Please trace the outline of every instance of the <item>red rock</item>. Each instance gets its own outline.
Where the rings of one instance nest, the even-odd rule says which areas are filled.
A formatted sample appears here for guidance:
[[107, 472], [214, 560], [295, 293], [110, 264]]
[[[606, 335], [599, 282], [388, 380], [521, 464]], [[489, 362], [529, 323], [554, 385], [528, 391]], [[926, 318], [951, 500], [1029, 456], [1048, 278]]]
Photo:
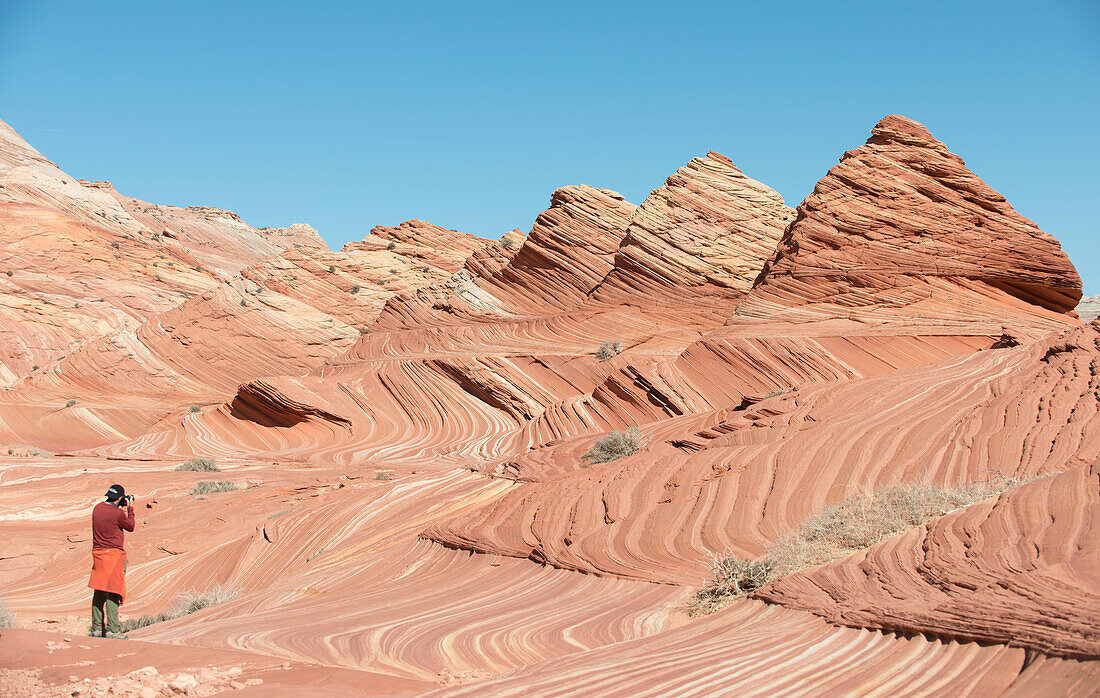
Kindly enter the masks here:
[[755, 593], [758, 598], [815, 613], [836, 624], [1025, 648], [1051, 656], [1090, 660], [1100, 659], [1100, 592], [1094, 581], [1100, 573], [1100, 474], [1100, 461], [1090, 466], [1076, 466], [1061, 474], [1032, 482], [951, 514], [834, 563], [791, 575]]
[[[885, 117], [874, 129], [866, 145], [848, 152], [797, 209], [797, 217], [781, 240], [773, 260], [766, 267], [758, 288], [738, 313], [759, 318], [775, 314], [774, 303], [790, 309], [783, 315], [797, 318], [823, 316], [867, 318], [873, 322], [936, 319], [937, 302], [949, 313], [977, 315], [983, 312], [1000, 317], [1038, 315], [1035, 306], [1063, 315], [1074, 308], [1081, 296], [1081, 279], [1055, 239], [1015, 212], [1005, 199], [967, 169], [964, 163], [918, 123], [897, 115]], [[980, 303], [983, 296], [985, 307], [960, 307], [960, 303]]]
[[[1036, 482], [997, 503], [955, 514], [854, 558], [797, 575], [771, 588], [784, 607], [742, 600], [714, 617], [690, 623], [677, 610], [706, 575], [713, 555], [755, 556], [822, 507], [857, 492], [912, 480], [951, 485], [1000, 473], [1021, 477], [1088, 468], [1100, 455], [1100, 325], [1083, 326], [1072, 312], [1081, 283], [1055, 241], [1016, 213], [920, 126], [891, 116], [820, 182], [794, 219], [776, 194], [715, 153], [688, 163], [636, 208], [614, 192], [583, 185], [559, 189], [526, 238], [514, 232], [501, 244], [412, 220], [331, 253], [308, 230], [254, 231], [226, 210], [153, 206], [117, 194], [106, 184], [72, 185], [30, 148], [13, 148], [0, 210], [1, 258], [30, 267], [26, 277], [0, 275], [0, 317], [42, 314], [3, 335], [10, 381], [0, 397], [0, 441], [65, 452], [0, 455], [0, 503], [19, 516], [0, 517], [0, 589], [21, 618], [60, 617], [70, 630], [86, 625], [86, 597], [71, 592], [87, 571], [87, 507], [115, 480], [157, 507], [142, 509], [130, 546], [128, 616], [163, 611], [178, 591], [224, 584], [242, 594], [211, 609], [137, 630], [125, 653], [95, 654], [100, 643], [67, 644], [65, 671], [94, 675], [103, 689], [128, 670], [153, 665], [167, 675], [237, 662], [242, 671], [214, 669], [202, 693], [262, 679], [264, 692], [425, 690], [423, 680], [469, 682], [440, 692], [613, 694], [836, 693], [1090, 692], [1099, 674], [1090, 635], [1096, 586], [1084, 483], [1064, 475]], [[588, 465], [581, 457], [606, 431], [636, 426], [650, 439], [637, 455]], [[186, 494], [209, 475], [173, 469], [190, 457], [216, 457], [224, 479], [251, 486], [202, 498]], [[103, 289], [113, 311], [68, 308], [70, 282], [51, 286], [44, 270], [54, 257], [81, 289]], [[36, 649], [6, 630], [0, 641], [0, 662], [52, 668], [47, 642]], [[174, 271], [152, 286], [146, 267], [171, 253]], [[31, 377], [22, 368], [40, 354], [49, 360]], [[620, 351], [596, 356], [605, 341]]]
[[693, 159], [657, 189], [633, 212], [612, 270], [593, 294], [596, 300], [608, 303], [643, 304], [686, 304], [713, 297], [726, 300], [729, 313], [728, 301], [742, 297], [751, 287], [794, 214], [777, 192], [746, 176], [727, 157], [710, 152], [706, 157]]

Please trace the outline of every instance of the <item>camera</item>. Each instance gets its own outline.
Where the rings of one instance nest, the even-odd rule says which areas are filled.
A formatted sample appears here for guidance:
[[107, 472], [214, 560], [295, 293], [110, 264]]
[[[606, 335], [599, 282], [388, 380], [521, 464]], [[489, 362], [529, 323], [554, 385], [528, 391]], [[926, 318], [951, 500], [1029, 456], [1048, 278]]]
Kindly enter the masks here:
[[135, 499], [134, 495], [124, 495], [120, 500], [120, 506], [132, 506]]

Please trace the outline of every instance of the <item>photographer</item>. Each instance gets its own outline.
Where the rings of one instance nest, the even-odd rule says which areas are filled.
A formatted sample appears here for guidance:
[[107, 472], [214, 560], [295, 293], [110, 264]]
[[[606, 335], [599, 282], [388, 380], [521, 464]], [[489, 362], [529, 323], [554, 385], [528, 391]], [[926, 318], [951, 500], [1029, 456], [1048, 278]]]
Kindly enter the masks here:
[[92, 602], [92, 636], [126, 639], [119, 626], [118, 609], [123, 603], [125, 595], [125, 578], [126, 556], [124, 548], [124, 532], [135, 530], [134, 497], [125, 495], [122, 485], [111, 485], [106, 494], [106, 501], [98, 503], [92, 511], [93, 565], [89, 587], [94, 590]]

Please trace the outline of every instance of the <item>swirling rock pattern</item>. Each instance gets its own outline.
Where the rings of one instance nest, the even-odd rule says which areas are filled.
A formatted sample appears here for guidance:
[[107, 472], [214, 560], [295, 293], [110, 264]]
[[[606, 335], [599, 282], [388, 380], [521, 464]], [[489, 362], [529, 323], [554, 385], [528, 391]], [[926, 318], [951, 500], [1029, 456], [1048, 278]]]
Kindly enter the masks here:
[[578, 456], [592, 444], [591, 436], [567, 446], [569, 458], [550, 459], [549, 472], [542, 461], [520, 461], [514, 465], [536, 467], [525, 476], [533, 481], [479, 511], [432, 528], [427, 535], [450, 546], [533, 559], [566, 569], [667, 583], [694, 584], [708, 572], [707, 554], [728, 551], [754, 557], [765, 543], [783, 536], [820, 507], [854, 493], [903, 481], [925, 480], [944, 485], [983, 479], [996, 472], [1021, 478], [1080, 466], [1100, 456], [1100, 326], [1093, 323], [1032, 346], [992, 350], [873, 378], [811, 385], [726, 410], [643, 426], [653, 439], [639, 454], [583, 469]]
[[[132, 537], [128, 614], [157, 612], [179, 591], [224, 583], [242, 592], [235, 600], [136, 632], [152, 648], [189, 645], [196, 657], [243, 650], [290, 663], [292, 674], [312, 675], [303, 662], [341, 672], [382, 672], [408, 688], [458, 683], [451, 693], [689, 695], [829, 692], [875, 694], [1095, 692], [1096, 654], [1095, 460], [1100, 456], [1100, 324], [1083, 325], [1075, 313], [1081, 282], [1055, 240], [1018, 215], [918, 123], [887, 116], [865, 145], [848, 153], [793, 215], [777, 194], [716, 153], [690, 161], [636, 207], [611, 190], [581, 185], [558, 189], [526, 237], [515, 230], [498, 243], [415, 220], [374, 230], [364, 240], [330, 252], [310, 228], [252, 229], [227, 210], [157, 206], [123, 196], [105, 183], [75, 183], [16, 136], [0, 128], [0, 262], [19, 272], [0, 276], [0, 434], [0, 561], [5, 601], [31, 622], [80, 630], [86, 621], [87, 510], [110, 483], [122, 481], [146, 503]], [[718, 554], [758, 555], [821, 507], [867, 489], [916, 480], [952, 485], [1000, 474], [1025, 478], [1063, 471], [827, 566], [790, 577], [764, 590], [773, 605], [748, 599], [704, 620], [679, 612]], [[608, 430], [637, 426], [646, 436], [644, 448], [616, 461], [588, 465], [581, 456]], [[173, 469], [193, 456], [218, 459], [218, 475]], [[239, 489], [205, 496], [189, 494], [196, 482], [233, 481]]]
[[832, 627], [787, 610], [751, 602], [741, 602], [706, 620], [647, 638], [553, 660], [513, 672], [496, 680], [426, 694], [435, 697], [491, 695], [504, 697], [598, 695], [602, 696], [827, 695], [905, 696], [948, 695], [1034, 695], [1048, 691], [1071, 696], [1092, 696], [1100, 667], [1048, 658], [1027, 664], [1024, 651], [1001, 646], [934, 642], [920, 636], [908, 638]]
[[808, 610], [838, 624], [1017, 646], [1071, 659], [1100, 659], [1100, 462], [1030, 483], [932, 522], [835, 563], [787, 577], [756, 593], [757, 597], [786, 606]]

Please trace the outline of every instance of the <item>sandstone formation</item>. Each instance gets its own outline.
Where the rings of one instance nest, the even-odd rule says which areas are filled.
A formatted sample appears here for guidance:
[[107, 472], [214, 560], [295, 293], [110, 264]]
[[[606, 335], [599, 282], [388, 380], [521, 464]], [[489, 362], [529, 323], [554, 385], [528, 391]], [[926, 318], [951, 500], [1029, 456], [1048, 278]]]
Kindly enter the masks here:
[[1095, 319], [1100, 316], [1100, 295], [1083, 298], [1076, 308], [1077, 313], [1083, 321], [1088, 322]]
[[594, 293], [595, 299], [609, 303], [665, 303], [674, 304], [697, 303], [711, 296], [729, 300], [746, 294], [763, 264], [772, 254], [793, 213], [777, 192], [746, 176], [727, 157], [711, 152], [686, 164], [656, 190], [632, 213], [625, 237], [617, 252], [614, 267]]
[[[1100, 675], [1096, 517], [1100, 447], [1100, 322], [1082, 323], [1081, 279], [1054, 239], [1017, 213], [920, 124], [891, 115], [822, 179], [797, 210], [716, 152], [689, 161], [637, 206], [612, 191], [582, 184], [559, 188], [526, 235], [515, 229], [497, 242], [416, 220], [374, 228], [363, 239], [331, 252], [311, 227], [251, 228], [228, 210], [154, 205], [119, 194], [106, 182], [75, 182], [4, 126], [0, 131], [0, 466], [0, 595], [24, 629], [0, 636], [0, 691], [72, 696], [73, 691], [226, 690], [280, 693], [483, 695], [1093, 694]], [[833, 562], [781, 578], [706, 618], [688, 617], [684, 607], [721, 555], [756, 558], [830, 503], [897, 483], [926, 482], [947, 487], [1002, 476], [1029, 482]], [[138, 529], [129, 535], [127, 618], [164, 611], [178, 593], [222, 586], [239, 594], [221, 604], [133, 631], [123, 654], [105, 640], [86, 640], [87, 510], [116, 481], [138, 496]], [[638, 451], [605, 463], [584, 457], [599, 437], [630, 427], [642, 433]], [[192, 458], [214, 459], [219, 472], [176, 470]]]
[[491, 695], [508, 697], [594, 695], [608, 696], [823, 695], [911, 696], [926, 695], [1037, 695], [1047, 692], [1070, 696], [1092, 695], [1099, 672], [1095, 662], [1083, 667], [1077, 662], [1041, 658], [1028, 665], [1023, 650], [995, 646], [935, 642], [921, 636], [909, 638], [833, 628], [783, 609], [744, 602], [700, 622], [640, 640], [549, 661], [486, 682], [428, 693], [431, 697]]
[[1100, 559], [1100, 462], [1032, 482], [947, 516], [835, 563], [785, 578], [757, 593], [757, 597], [824, 616], [833, 623], [1016, 646], [1070, 659], [1089, 659], [1100, 656], [1100, 590], [1096, 586]]
[[972, 296], [984, 297], [989, 305], [984, 311], [989, 318], [1037, 317], [1031, 321], [1050, 326], [1043, 309], [1058, 314], [1069, 313], [1081, 298], [1081, 279], [1055, 239], [1015, 212], [1005, 199], [967, 169], [964, 163], [920, 124], [894, 114], [877, 123], [867, 144], [846, 154], [798, 208], [796, 217], [761, 275], [758, 292], [737, 313], [749, 317], [775, 316], [775, 303], [790, 308], [780, 316], [798, 321], [832, 317], [874, 323], [940, 319], [975, 322], [981, 308], [970, 307]]
[[294, 246], [328, 250], [314, 229], [301, 225], [283, 229], [254, 229], [232, 212], [198, 206], [183, 208], [153, 205], [119, 194], [109, 183], [76, 181], [24, 142], [7, 124], [0, 122], [0, 251], [0, 386], [7, 386], [98, 338], [135, 329], [144, 321], [228, 280], [229, 276]]

